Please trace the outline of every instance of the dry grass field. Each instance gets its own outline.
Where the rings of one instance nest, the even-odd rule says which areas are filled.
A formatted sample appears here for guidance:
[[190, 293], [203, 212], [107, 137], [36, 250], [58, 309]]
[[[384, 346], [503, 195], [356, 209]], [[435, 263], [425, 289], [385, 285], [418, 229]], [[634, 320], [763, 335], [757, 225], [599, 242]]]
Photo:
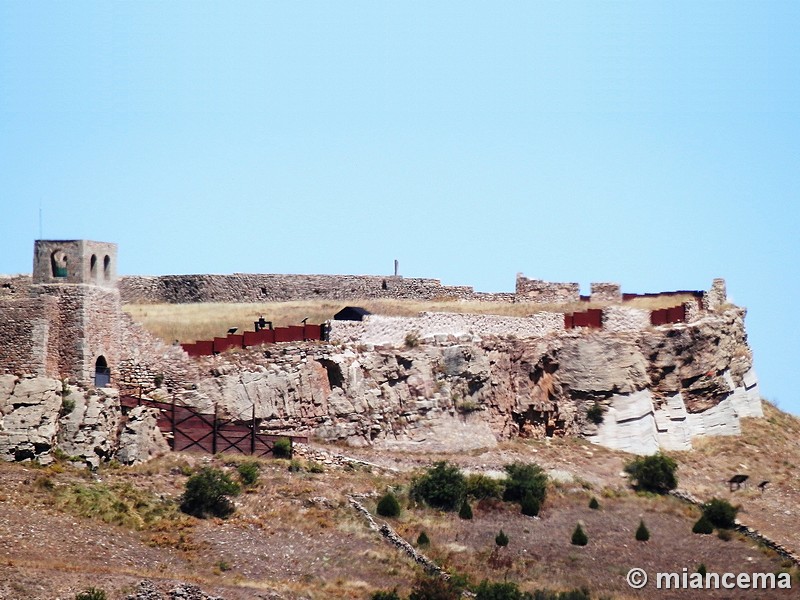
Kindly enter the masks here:
[[[584, 302], [553, 305], [541, 304], [464, 301], [446, 298], [432, 301], [398, 300], [305, 301], [261, 303], [136, 304], [124, 306], [124, 310], [137, 322], [142, 324], [148, 331], [170, 343], [177, 340], [183, 343], [223, 336], [230, 327], [237, 327], [239, 332], [252, 330], [254, 322], [262, 315], [276, 326], [299, 324], [303, 318], [308, 318], [308, 322], [318, 324], [330, 319], [336, 313], [347, 305], [360, 306], [375, 314], [394, 316], [414, 316], [424, 311], [487, 314], [522, 317], [542, 311], [549, 311], [566, 313], [602, 307], [602, 304]], [[651, 298], [637, 298], [625, 304], [630, 307], [652, 309], [672, 307], [692, 298], [688, 294]]]
[[[230, 518], [201, 520], [181, 514], [176, 508], [188, 475], [203, 466], [213, 465], [233, 474], [244, 457], [171, 454], [134, 468], [105, 465], [94, 475], [62, 459], [50, 467], [0, 462], [0, 597], [7, 600], [70, 599], [90, 585], [106, 590], [109, 599], [122, 598], [143, 578], [151, 578], [163, 591], [183, 580], [229, 600], [260, 598], [293, 600], [368, 599], [375, 590], [395, 588], [406, 595], [419, 569], [371, 529], [347, 503], [348, 493], [371, 494], [365, 505], [375, 515], [377, 496], [393, 488], [404, 506], [401, 516], [386, 520], [411, 544], [424, 529], [432, 543], [424, 551], [440, 565], [475, 582], [485, 579], [515, 581], [525, 590], [589, 587], [593, 598], [732, 598], [729, 592], [631, 591], [623, 577], [634, 566], [654, 572], [693, 572], [701, 562], [713, 572], [777, 572], [789, 569], [793, 574], [793, 591], [762, 591], [757, 598], [795, 598], [798, 587], [797, 570], [770, 551], [735, 535], [730, 540], [690, 533], [699, 511], [673, 498], [635, 494], [620, 473], [630, 457], [575, 439], [513, 440], [489, 451], [432, 455], [380, 452], [329, 447], [397, 470], [327, 467], [321, 472], [289, 472], [287, 460], [261, 461], [259, 483], [235, 498], [237, 510]], [[740, 518], [795, 550], [800, 544], [796, 523], [800, 507], [800, 489], [795, 472], [800, 461], [799, 420], [767, 405], [767, 418], [746, 420], [745, 436], [708, 439], [693, 452], [677, 454], [679, 485], [705, 500], [717, 495], [742, 506]], [[473, 503], [473, 520], [409, 503], [408, 489], [414, 475], [437, 460], [447, 460], [467, 471], [497, 472], [513, 461], [535, 462], [560, 474], [550, 484], [540, 518], [522, 516], [517, 505], [490, 500]], [[724, 481], [737, 471], [773, 481], [763, 494], [754, 485], [731, 493]], [[580, 521], [590, 538], [587, 547], [572, 546], [569, 536]], [[652, 533], [649, 542], [636, 542], [633, 534], [641, 518]], [[507, 548], [497, 549], [493, 539], [501, 528], [511, 538]], [[600, 501], [600, 511], [587, 507], [592, 495]]]

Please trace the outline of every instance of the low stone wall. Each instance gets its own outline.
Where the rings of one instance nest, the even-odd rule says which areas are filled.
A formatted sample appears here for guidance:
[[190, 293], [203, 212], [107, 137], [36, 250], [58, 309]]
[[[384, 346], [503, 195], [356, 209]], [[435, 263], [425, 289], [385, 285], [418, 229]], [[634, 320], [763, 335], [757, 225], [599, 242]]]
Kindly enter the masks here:
[[380, 345], [404, 345], [409, 335], [424, 341], [435, 341], [438, 336], [472, 339], [479, 339], [485, 336], [492, 336], [526, 338], [543, 337], [549, 334], [564, 330], [564, 316], [560, 313], [541, 312], [528, 317], [511, 317], [492, 315], [429, 312], [425, 312], [416, 317], [392, 317], [377, 315], [369, 315], [363, 322], [331, 321], [330, 342], [351, 342]]
[[534, 279], [530, 279], [519, 273], [516, 279], [516, 295], [518, 301], [532, 302], [543, 304], [556, 304], [576, 302], [580, 301], [580, 287], [578, 283], [557, 283]]
[[371, 276], [367, 275], [292, 275], [270, 274], [234, 274], [230, 275], [173, 275], [156, 277], [130, 276], [120, 278], [119, 289], [124, 303], [188, 303], [211, 302], [261, 302], [322, 299], [331, 300], [346, 300], [359, 298], [420, 299], [427, 300], [441, 298], [474, 299], [475, 294], [473, 288], [468, 286], [445, 286], [437, 279]]

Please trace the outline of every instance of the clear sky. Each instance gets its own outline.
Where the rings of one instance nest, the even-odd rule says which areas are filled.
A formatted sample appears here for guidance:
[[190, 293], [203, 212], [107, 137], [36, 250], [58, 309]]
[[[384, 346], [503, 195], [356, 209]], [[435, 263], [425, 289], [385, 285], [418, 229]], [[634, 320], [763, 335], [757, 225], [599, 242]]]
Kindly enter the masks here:
[[118, 243], [121, 274], [237, 272], [391, 274], [395, 257], [403, 275], [433, 277], [485, 291], [512, 291], [516, 273], [557, 281], [618, 281], [629, 292], [708, 288], [713, 277], [726, 277], [731, 299], [749, 308], [747, 322], [764, 396], [800, 414], [800, 395], [793, 379], [800, 357], [800, 241], [800, 2], [599, 2], [177, 2], [6, 2], [0, 10], [0, 273], [31, 272], [33, 239], [43, 238], [87, 238]]

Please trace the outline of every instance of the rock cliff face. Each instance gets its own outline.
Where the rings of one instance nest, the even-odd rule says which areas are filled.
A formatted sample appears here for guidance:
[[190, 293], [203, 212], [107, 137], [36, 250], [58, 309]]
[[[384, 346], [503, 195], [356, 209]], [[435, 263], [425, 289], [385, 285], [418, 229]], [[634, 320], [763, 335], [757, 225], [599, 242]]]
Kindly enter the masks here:
[[414, 347], [314, 346], [255, 349], [203, 359], [199, 365], [205, 373], [193, 391], [185, 393], [183, 400], [200, 407], [220, 406], [233, 416], [250, 416], [253, 404], [264, 428], [271, 431], [305, 431], [326, 440], [344, 440], [351, 444], [408, 449], [464, 449], [495, 444], [498, 438], [581, 434], [600, 444], [637, 453], [651, 453], [659, 448], [687, 449], [696, 435], [739, 433], [739, 416], [760, 416], [760, 400], [744, 327], [744, 310], [732, 307], [692, 322], [629, 332], [574, 330], [524, 340], [504, 338], [448, 338]]
[[[155, 417], [147, 413], [147, 409], [134, 409], [128, 417], [122, 417], [117, 391], [109, 388], [87, 390], [63, 385], [61, 381], [42, 377], [19, 377], [12, 375], [0, 376], [0, 459], [8, 461], [36, 460], [43, 464], [52, 462], [55, 449], [80, 460], [90, 467], [97, 467], [101, 462], [116, 457], [129, 464], [145, 461], [157, 453], [168, 451], [168, 447], [155, 424]], [[122, 433], [118, 434], [122, 424]]]

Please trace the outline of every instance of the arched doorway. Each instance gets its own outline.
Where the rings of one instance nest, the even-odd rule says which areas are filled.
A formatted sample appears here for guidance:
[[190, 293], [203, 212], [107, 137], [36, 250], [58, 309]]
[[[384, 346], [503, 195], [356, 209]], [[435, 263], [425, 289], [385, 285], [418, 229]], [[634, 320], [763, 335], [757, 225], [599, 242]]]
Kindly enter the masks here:
[[95, 387], [104, 387], [110, 384], [110, 369], [104, 356], [101, 355], [97, 358], [95, 366], [94, 383]]

